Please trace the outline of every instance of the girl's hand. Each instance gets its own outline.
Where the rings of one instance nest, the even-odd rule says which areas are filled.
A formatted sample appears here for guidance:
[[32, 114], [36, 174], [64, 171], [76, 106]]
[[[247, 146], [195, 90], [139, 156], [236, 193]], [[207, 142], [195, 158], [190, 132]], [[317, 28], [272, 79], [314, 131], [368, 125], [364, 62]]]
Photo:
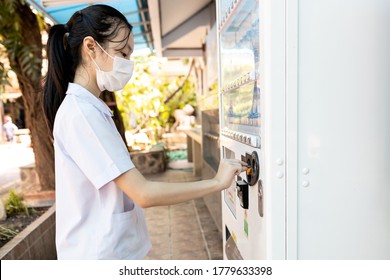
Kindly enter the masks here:
[[248, 163], [235, 159], [222, 159], [220, 162], [219, 166], [218, 171], [214, 179], [218, 181], [218, 183], [220, 190], [226, 189], [226, 188], [230, 187], [231, 184], [234, 178], [234, 176], [238, 175], [242, 172], [246, 171], [248, 167]]

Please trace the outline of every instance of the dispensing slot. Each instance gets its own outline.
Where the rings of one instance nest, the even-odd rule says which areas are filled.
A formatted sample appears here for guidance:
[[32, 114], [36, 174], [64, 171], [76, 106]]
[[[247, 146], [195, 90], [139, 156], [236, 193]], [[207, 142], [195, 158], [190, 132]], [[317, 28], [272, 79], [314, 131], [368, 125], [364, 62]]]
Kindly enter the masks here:
[[249, 188], [247, 183], [243, 180], [238, 180], [237, 182], [236, 180], [236, 185], [237, 195], [240, 201], [240, 204], [244, 209], [248, 209], [249, 205]]
[[232, 237], [230, 237], [226, 242], [225, 246], [225, 250], [227, 258], [227, 259], [232, 260], [243, 260], [243, 259], [237, 246]]

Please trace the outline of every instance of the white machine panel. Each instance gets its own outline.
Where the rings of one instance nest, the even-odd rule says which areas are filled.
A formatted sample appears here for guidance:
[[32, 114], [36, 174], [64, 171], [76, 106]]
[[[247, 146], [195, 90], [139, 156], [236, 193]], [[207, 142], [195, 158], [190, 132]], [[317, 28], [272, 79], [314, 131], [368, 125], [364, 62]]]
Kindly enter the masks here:
[[390, 125], [390, 80], [388, 76], [390, 72], [390, 38], [389, 34], [390, 18], [390, 1], [318, 1], [306, 0], [299, 1], [298, 58], [298, 194], [298, 259], [390, 259]]
[[251, 171], [241, 175], [222, 195], [224, 255], [225, 259], [390, 259], [390, 92], [390, 1], [384, 0], [218, 0], [217, 5], [218, 13], [219, 75], [221, 139], [221, 157], [241, 159], [250, 163]]

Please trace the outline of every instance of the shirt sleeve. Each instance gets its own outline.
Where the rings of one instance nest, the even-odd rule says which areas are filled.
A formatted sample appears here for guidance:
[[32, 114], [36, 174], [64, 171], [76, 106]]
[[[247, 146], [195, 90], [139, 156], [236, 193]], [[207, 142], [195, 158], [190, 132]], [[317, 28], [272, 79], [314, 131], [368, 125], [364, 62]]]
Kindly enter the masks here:
[[102, 187], [128, 170], [134, 168], [134, 164], [132, 162], [127, 148], [115, 126], [111, 118], [105, 115], [93, 106], [88, 105], [81, 108], [75, 108], [75, 112], [68, 118], [64, 126], [63, 135], [64, 141], [63, 145], [67, 153], [85, 175], [97, 189]]

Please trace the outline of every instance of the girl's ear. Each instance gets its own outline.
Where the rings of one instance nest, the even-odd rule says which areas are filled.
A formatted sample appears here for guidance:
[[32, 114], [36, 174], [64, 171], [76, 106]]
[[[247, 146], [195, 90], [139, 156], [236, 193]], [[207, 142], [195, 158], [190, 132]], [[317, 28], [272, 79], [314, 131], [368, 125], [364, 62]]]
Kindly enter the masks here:
[[96, 43], [92, 36], [88, 36], [83, 39], [83, 52], [85, 52], [85, 54], [91, 56], [89, 57], [95, 58], [96, 52], [95, 54], [96, 47]]

